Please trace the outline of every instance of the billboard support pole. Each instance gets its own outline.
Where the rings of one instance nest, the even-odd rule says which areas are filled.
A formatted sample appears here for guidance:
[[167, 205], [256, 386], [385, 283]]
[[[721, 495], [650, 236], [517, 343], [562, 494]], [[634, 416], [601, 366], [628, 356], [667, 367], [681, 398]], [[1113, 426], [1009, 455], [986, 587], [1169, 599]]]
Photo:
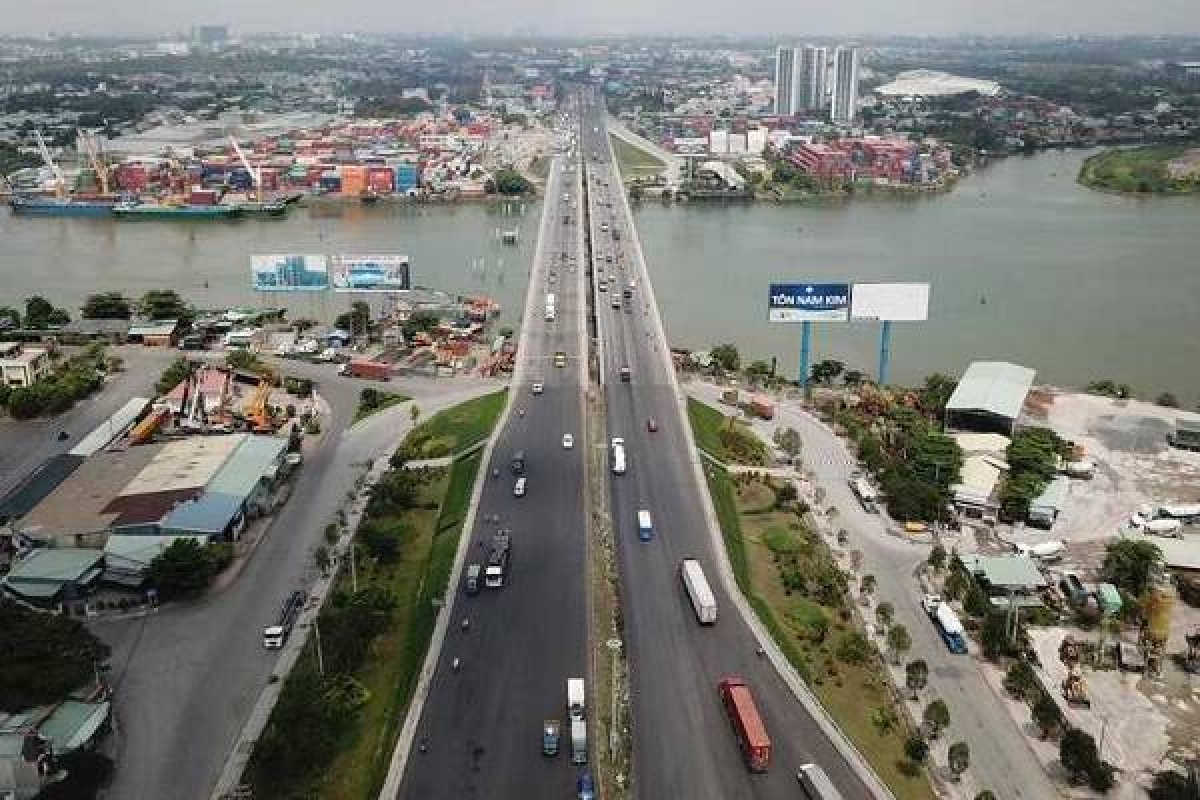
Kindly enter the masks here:
[[886, 386], [887, 382], [890, 357], [890, 341], [892, 320], [883, 320], [882, 325], [880, 344], [878, 374], [878, 381], [880, 386]]
[[811, 342], [811, 321], [805, 319], [801, 324], [801, 343], [799, 369], [799, 385], [807, 397], [809, 390], [809, 370]]

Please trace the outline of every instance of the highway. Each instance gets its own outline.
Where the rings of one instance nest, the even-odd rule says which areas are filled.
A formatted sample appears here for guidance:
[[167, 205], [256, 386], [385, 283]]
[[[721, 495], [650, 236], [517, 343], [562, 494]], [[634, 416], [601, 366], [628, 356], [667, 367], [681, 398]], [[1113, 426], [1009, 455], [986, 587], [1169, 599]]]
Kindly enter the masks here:
[[[585, 304], [579, 168], [562, 155], [553, 159], [547, 184], [539, 244], [534, 258], [509, 409], [495, 444], [465, 563], [486, 564], [489, 543], [497, 528], [511, 529], [512, 555], [507, 586], [467, 596], [461, 584], [451, 589], [450, 624], [415, 732], [416, 745], [408, 755], [398, 796], [415, 800], [482, 798], [564, 798], [572, 795], [578, 769], [570, 764], [571, 745], [566, 720], [566, 679], [587, 676], [587, 551], [585, 534], [584, 395], [586, 384]], [[559, 754], [552, 759], [541, 754], [542, 721], [550, 717], [564, 721]], [[514, 497], [514, 473], [510, 468], [514, 452], [525, 452], [526, 496]], [[547, 292], [555, 294], [556, 318], [549, 322], [544, 311]], [[554, 354], [560, 351], [568, 355], [565, 367], [554, 367]], [[563, 433], [573, 434], [575, 447], [564, 449]], [[532, 394], [533, 383], [545, 384], [542, 394]], [[467, 631], [460, 627], [461, 618], [470, 619]], [[462, 667], [456, 672], [450, 664], [457, 658]]]
[[[625, 438], [629, 472], [611, 479], [611, 507], [620, 567], [626, 643], [631, 665], [635, 792], [640, 798], [796, 798], [799, 794], [794, 771], [805, 762], [821, 763], [847, 800], [873, 797], [867, 786], [757, 649], [751, 630], [735, 609], [718, 576], [701, 487], [697, 484], [669, 356], [630, 214], [612, 158], [601, 100], [589, 100], [584, 115], [583, 153], [586, 161], [603, 384], [610, 435]], [[773, 744], [771, 768], [764, 774], [752, 774], [746, 769], [717, 692], [717, 680], [728, 674], [741, 674], [751, 687]], [[709, 576], [721, 614], [711, 629], [698, 626], [677, 574], [684, 557], [698, 557]], [[640, 509], [651, 511], [656, 531], [651, 542], [639, 542], [635, 517]], [[614, 309], [610, 297], [633, 280], [632, 298]], [[630, 369], [630, 381], [621, 381], [621, 367]], [[651, 417], [658, 423], [658, 432], [647, 431]], [[614, 283], [600, 292], [601, 278]]]

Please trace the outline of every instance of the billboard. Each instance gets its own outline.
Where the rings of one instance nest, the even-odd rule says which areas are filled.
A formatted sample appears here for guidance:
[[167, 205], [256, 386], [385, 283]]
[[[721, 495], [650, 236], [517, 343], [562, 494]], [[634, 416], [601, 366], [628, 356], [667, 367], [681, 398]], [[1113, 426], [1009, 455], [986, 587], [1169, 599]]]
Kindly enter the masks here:
[[334, 255], [331, 260], [331, 282], [335, 291], [344, 292], [376, 292], [399, 291], [411, 289], [409, 256], [405, 255], [392, 254], [388, 255]]
[[771, 284], [769, 292], [769, 321], [790, 323], [812, 321], [845, 321], [849, 320], [850, 298], [850, 285], [846, 283], [789, 283], [785, 284]]
[[930, 285], [926, 283], [869, 283], [871, 284], [854, 284], [850, 316], [856, 320], [905, 321], [923, 321], [928, 319]]
[[259, 291], [326, 291], [329, 287], [328, 261], [325, 255], [251, 255], [252, 288]]

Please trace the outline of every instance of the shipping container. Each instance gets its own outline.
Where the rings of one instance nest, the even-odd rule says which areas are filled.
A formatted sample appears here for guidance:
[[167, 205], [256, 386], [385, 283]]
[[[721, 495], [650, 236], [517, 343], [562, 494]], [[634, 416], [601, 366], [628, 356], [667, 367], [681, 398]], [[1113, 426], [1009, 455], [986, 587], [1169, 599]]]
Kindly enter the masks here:
[[740, 676], [727, 676], [719, 682], [718, 687], [721, 699], [728, 715], [740, 748], [747, 765], [751, 771], [765, 772], [769, 765], [771, 750], [771, 743], [749, 688]]

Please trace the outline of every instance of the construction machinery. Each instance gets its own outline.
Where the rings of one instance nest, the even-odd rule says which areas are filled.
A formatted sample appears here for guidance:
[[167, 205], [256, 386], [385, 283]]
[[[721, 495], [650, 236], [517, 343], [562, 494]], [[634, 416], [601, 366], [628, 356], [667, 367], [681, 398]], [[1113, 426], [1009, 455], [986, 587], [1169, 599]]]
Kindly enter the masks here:
[[269, 382], [262, 380], [256, 388], [248, 405], [245, 417], [251, 428], [256, 433], [273, 433], [275, 429], [275, 422], [268, 409], [268, 401], [271, 387]]
[[94, 131], [79, 129], [77, 139], [78, 145], [87, 156], [94, 172], [101, 195], [106, 197], [110, 195], [110, 169], [104, 160]]

